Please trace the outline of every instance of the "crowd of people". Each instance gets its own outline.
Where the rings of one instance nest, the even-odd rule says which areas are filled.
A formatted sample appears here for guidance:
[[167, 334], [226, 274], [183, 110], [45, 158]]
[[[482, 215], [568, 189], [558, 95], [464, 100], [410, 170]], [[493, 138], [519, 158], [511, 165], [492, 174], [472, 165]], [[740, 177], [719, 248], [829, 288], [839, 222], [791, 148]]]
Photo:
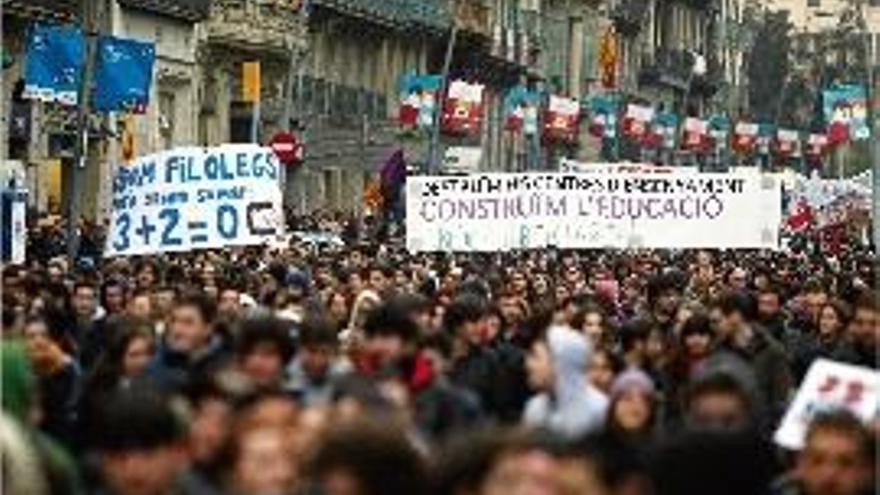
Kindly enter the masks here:
[[880, 340], [873, 251], [854, 242], [833, 255], [796, 242], [786, 251], [539, 251], [475, 254], [409, 254], [393, 236], [379, 240], [352, 226], [344, 231], [345, 245], [292, 243], [288, 248], [247, 247], [137, 258], [102, 259], [96, 251], [73, 265], [52, 252], [52, 241], [37, 238], [26, 265], [4, 267], [2, 274], [2, 412], [3, 493], [150, 495], [190, 494], [257, 495], [501, 494], [622, 495], [678, 494], [865, 495], [874, 492], [874, 452], [878, 429], [843, 410], [818, 411], [811, 420], [802, 451], [788, 453], [770, 440], [811, 364], [819, 357], [876, 369]]

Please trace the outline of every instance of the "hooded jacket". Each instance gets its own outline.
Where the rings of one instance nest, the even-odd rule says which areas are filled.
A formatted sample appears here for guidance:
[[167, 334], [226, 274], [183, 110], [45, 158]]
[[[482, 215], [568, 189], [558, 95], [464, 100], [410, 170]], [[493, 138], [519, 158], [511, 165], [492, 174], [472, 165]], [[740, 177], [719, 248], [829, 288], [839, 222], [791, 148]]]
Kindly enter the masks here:
[[547, 335], [547, 341], [553, 365], [554, 375], [554, 383], [552, 392], [543, 392], [531, 398], [526, 405], [524, 416], [525, 423], [532, 426], [546, 428], [565, 437], [574, 438], [599, 429], [604, 425], [609, 402], [607, 397], [586, 381], [585, 370], [592, 356], [592, 348], [584, 336], [567, 327], [556, 326], [550, 328]]

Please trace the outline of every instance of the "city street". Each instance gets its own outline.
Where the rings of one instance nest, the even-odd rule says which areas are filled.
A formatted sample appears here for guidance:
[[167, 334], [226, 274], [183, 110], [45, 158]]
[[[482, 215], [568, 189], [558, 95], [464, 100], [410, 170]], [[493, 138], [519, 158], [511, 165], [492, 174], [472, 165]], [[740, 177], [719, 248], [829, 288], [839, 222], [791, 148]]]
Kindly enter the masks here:
[[863, 0], [2, 0], [2, 98], [0, 126], [0, 396], [0, 493], [27, 495], [867, 495], [877, 491], [876, 450], [880, 428], [880, 312], [876, 269], [880, 230], [880, 2]]

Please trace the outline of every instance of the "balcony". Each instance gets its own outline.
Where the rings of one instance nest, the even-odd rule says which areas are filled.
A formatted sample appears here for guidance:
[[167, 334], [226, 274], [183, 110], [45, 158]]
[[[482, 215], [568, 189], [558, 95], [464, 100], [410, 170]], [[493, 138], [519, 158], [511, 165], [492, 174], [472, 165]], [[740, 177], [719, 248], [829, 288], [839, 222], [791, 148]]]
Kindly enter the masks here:
[[669, 87], [683, 91], [687, 90], [690, 74], [693, 64], [692, 56], [687, 52], [681, 50], [661, 49], [652, 55], [648, 54], [643, 55], [641, 69], [638, 76], [640, 86], [662, 86]]
[[330, 11], [396, 29], [416, 30], [445, 31], [451, 26], [451, 17], [445, 0], [312, 0], [312, 5], [318, 10]]
[[694, 61], [694, 55], [687, 50], [660, 49], [655, 54], [643, 54], [642, 66], [638, 76], [640, 86], [648, 86], [669, 87], [681, 91], [686, 91], [690, 88], [691, 93], [709, 98], [716, 93], [723, 84], [723, 73], [718, 61], [711, 56], [707, 61], [707, 70], [705, 74], [691, 77]]
[[120, 6], [195, 23], [207, 19], [210, 11], [211, 0], [118, 0]]
[[647, 4], [642, 0], [624, 0], [614, 8], [611, 16], [617, 32], [623, 35], [632, 37], [638, 35], [641, 30], [647, 8]]
[[455, 21], [461, 30], [467, 33], [479, 36], [487, 39], [493, 37], [493, 31], [491, 23], [491, 9], [481, 0], [465, 0], [459, 1], [455, 16]]
[[5, 15], [15, 15], [28, 18], [49, 18], [53, 17], [68, 18], [74, 18], [79, 16], [80, 10], [80, 4], [79, 0], [2, 0], [2, 4], [0, 4], [0, 10]]
[[209, 17], [205, 24], [205, 33], [210, 44], [250, 50], [263, 51], [273, 53], [288, 53], [291, 48], [305, 38], [305, 27], [300, 21], [296, 2], [286, 4], [272, 0], [213, 0]]

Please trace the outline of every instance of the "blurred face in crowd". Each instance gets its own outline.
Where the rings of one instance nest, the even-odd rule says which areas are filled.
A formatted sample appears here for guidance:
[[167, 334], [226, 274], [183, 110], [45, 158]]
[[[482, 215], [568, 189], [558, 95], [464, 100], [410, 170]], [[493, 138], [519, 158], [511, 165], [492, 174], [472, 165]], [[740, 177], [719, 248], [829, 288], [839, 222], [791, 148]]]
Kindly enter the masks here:
[[202, 464], [207, 464], [214, 460], [223, 446], [228, 436], [233, 416], [232, 406], [227, 402], [219, 397], [207, 397], [200, 400], [196, 406], [189, 429], [189, 450], [194, 462]]
[[842, 323], [840, 316], [834, 306], [829, 305], [825, 305], [820, 312], [818, 327], [819, 335], [827, 337], [836, 336], [842, 329]]
[[259, 342], [248, 353], [241, 358], [241, 370], [252, 379], [255, 385], [261, 388], [267, 388], [278, 384], [281, 380], [285, 365], [282, 355], [276, 344], [269, 342]]
[[289, 493], [293, 493], [296, 480], [296, 466], [292, 460], [293, 452], [285, 438], [284, 432], [275, 427], [256, 427], [240, 434], [237, 441], [238, 453], [233, 472], [235, 491], [239, 493], [246, 493], [258, 495], [277, 495]]
[[125, 295], [122, 287], [118, 285], [110, 285], [105, 288], [104, 300], [106, 307], [104, 308], [108, 313], [113, 314], [119, 313], [123, 311], [125, 303]]
[[353, 273], [351, 273], [348, 279], [348, 285], [350, 290], [352, 294], [358, 294], [366, 287], [360, 274], [356, 272]]
[[175, 297], [175, 291], [168, 289], [164, 289], [156, 292], [155, 302], [156, 304], [156, 309], [158, 313], [164, 315], [169, 313], [173, 305]]
[[600, 346], [605, 340], [605, 328], [603, 318], [601, 314], [597, 312], [590, 312], [585, 315], [584, 323], [582, 329], [584, 333], [590, 340], [594, 346]]
[[484, 337], [482, 319], [477, 320], [463, 322], [461, 326], [456, 331], [458, 337], [472, 346], [478, 346], [482, 344]]
[[499, 302], [499, 309], [505, 320], [513, 325], [515, 325], [523, 321], [524, 317], [518, 298], [510, 296], [504, 296]]
[[828, 301], [827, 294], [823, 291], [810, 291], [804, 295], [803, 301], [804, 309], [811, 322], [817, 322], [822, 308]]
[[549, 285], [546, 276], [542, 275], [538, 275], [534, 280], [533, 285], [533, 291], [536, 296], [541, 297], [547, 294], [549, 290]]
[[88, 320], [94, 316], [97, 305], [96, 293], [94, 288], [85, 286], [78, 286], [75, 291], [72, 303], [75, 312], [79, 320]]
[[335, 355], [335, 351], [332, 345], [328, 344], [305, 344], [300, 351], [300, 355], [301, 365], [305, 373], [311, 380], [321, 382], [325, 380], [329, 374], [330, 366]]
[[872, 346], [876, 345], [880, 340], [880, 321], [878, 321], [878, 312], [870, 307], [857, 307], [852, 321], [850, 327], [850, 333], [860, 342]]
[[687, 356], [691, 358], [701, 358], [707, 356], [711, 349], [711, 335], [700, 332], [691, 332], [684, 336], [684, 345]]
[[502, 322], [500, 316], [494, 313], [491, 313], [485, 317], [482, 323], [483, 331], [482, 332], [487, 340], [493, 340], [502, 332]]
[[215, 266], [211, 264], [207, 264], [202, 270], [202, 280], [205, 285], [215, 285], [216, 279], [217, 271]]
[[620, 396], [614, 403], [613, 413], [615, 423], [626, 432], [638, 432], [646, 429], [651, 418], [651, 400], [644, 392], [633, 389], [629, 389], [622, 392]]
[[122, 495], [153, 495], [167, 493], [171, 490], [177, 476], [186, 466], [187, 458], [181, 446], [173, 445], [147, 449], [129, 450], [116, 452], [104, 453], [101, 459], [102, 470], [106, 481], [111, 488], [112, 492]]
[[596, 353], [590, 363], [587, 375], [589, 382], [600, 390], [606, 393], [610, 390], [611, 386], [615, 377], [611, 359], [607, 352], [603, 350]]
[[197, 350], [208, 342], [211, 336], [211, 324], [205, 320], [197, 307], [189, 305], [181, 305], [173, 308], [170, 324], [167, 333], [168, 345], [174, 351], [187, 354]]
[[524, 274], [520, 272], [515, 272], [511, 275], [510, 282], [510, 288], [515, 294], [524, 295], [527, 291], [528, 283], [526, 279]]
[[646, 357], [652, 362], [657, 362], [665, 358], [667, 354], [667, 344], [666, 339], [662, 332], [659, 328], [652, 328], [646, 341], [645, 352]]
[[674, 289], [667, 289], [660, 294], [656, 302], [655, 307], [658, 314], [672, 318], [676, 315], [678, 308], [680, 298], [678, 292]]
[[760, 292], [757, 298], [757, 309], [758, 315], [761, 320], [767, 320], [772, 318], [779, 314], [781, 307], [779, 294], [775, 292]]
[[61, 267], [54, 263], [50, 264], [47, 270], [47, 274], [50, 282], [53, 283], [61, 283], [64, 277], [64, 273]]
[[366, 342], [366, 348], [367, 352], [379, 366], [385, 366], [402, 357], [405, 351], [405, 344], [403, 340], [400, 336], [391, 334], [387, 335], [377, 334], [370, 337]]
[[526, 367], [529, 385], [535, 390], [540, 391], [548, 390], [553, 387], [554, 376], [552, 358], [549, 348], [545, 342], [539, 341], [533, 344], [526, 358]]
[[149, 295], [141, 293], [133, 297], [129, 303], [129, 313], [134, 317], [141, 319], [148, 320], [152, 319], [153, 314], [152, 301]]
[[220, 294], [218, 302], [218, 312], [222, 315], [227, 318], [235, 319], [241, 313], [241, 303], [240, 301], [241, 295], [238, 290], [231, 288], [225, 288]]
[[827, 428], [821, 428], [808, 435], [806, 446], [799, 456], [795, 476], [803, 483], [805, 495], [858, 495], [871, 492], [873, 468], [869, 453], [863, 451], [858, 438], [850, 433]]
[[744, 399], [737, 394], [725, 391], [713, 391], [704, 392], [693, 398], [690, 404], [688, 414], [691, 424], [700, 427], [721, 430], [734, 430], [742, 428], [749, 424], [749, 414], [748, 407]]
[[371, 270], [369, 276], [369, 284], [371, 289], [380, 294], [386, 290], [388, 286], [388, 279], [385, 275], [381, 270]]
[[153, 339], [145, 336], [137, 336], [129, 342], [123, 357], [123, 372], [125, 376], [131, 377], [136, 376], [142, 372], [148, 365], [153, 355], [154, 349], [154, 343]]
[[137, 277], [137, 281], [138, 287], [148, 289], [152, 287], [157, 281], [156, 273], [153, 267], [149, 265], [146, 265], [138, 272]]
[[564, 301], [570, 298], [571, 293], [568, 287], [564, 285], [557, 285], [555, 289], [555, 300], [558, 302]]
[[728, 283], [731, 289], [738, 291], [745, 290], [747, 287], [747, 273], [741, 268], [735, 268], [729, 275]]
[[349, 315], [348, 303], [344, 294], [335, 291], [330, 297], [328, 308], [329, 315], [335, 322], [343, 323], [347, 322]]
[[48, 328], [45, 322], [39, 320], [28, 323], [24, 329], [24, 337], [25, 349], [32, 364], [39, 372], [46, 371], [53, 371], [61, 358], [63, 357], [63, 353], [59, 346], [52, 339]]
[[554, 458], [548, 454], [537, 450], [532, 452], [512, 453], [503, 455], [490, 470], [481, 491], [482, 495], [504, 495], [512, 493], [523, 494], [551, 494], [557, 491], [557, 464]]

